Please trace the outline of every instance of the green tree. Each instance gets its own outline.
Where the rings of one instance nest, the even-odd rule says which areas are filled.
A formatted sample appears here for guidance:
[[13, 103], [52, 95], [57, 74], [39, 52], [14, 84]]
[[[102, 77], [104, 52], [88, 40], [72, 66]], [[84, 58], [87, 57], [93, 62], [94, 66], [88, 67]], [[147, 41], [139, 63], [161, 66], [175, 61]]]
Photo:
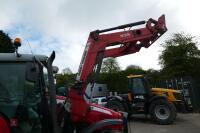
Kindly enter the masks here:
[[164, 49], [163, 50], [159, 58], [160, 62], [160, 63], [162, 66], [162, 74], [167, 78], [175, 76], [185, 76], [187, 75], [194, 76], [198, 74], [196, 73], [200, 74], [200, 51], [197, 46], [197, 42], [194, 41], [195, 38], [192, 36], [187, 34], [181, 33], [175, 33], [177, 34], [173, 34], [172, 38], [169, 39], [165, 41], [162, 45]]
[[72, 74], [72, 73], [71, 69], [67, 67], [68, 68], [64, 68], [62, 71], [63, 74]]
[[56, 88], [63, 87], [67, 87], [67, 88], [73, 85], [75, 81], [75, 74], [56, 74]]
[[137, 70], [141, 69], [142, 71], [142, 68], [140, 66], [136, 65], [129, 65], [126, 67], [126, 71], [128, 69], [137, 69]]
[[137, 65], [130, 65], [128, 66], [127, 66], [124, 72], [126, 75], [127, 76], [131, 74], [137, 75], [141, 74], [145, 74], [146, 73], [145, 70], [141, 69], [143, 68]]
[[107, 86], [110, 92], [111, 91], [116, 91], [120, 93], [127, 92], [127, 88], [126, 86], [127, 82], [126, 73], [125, 75], [124, 71], [118, 71], [120, 72], [110, 73], [101, 73], [99, 77], [99, 80], [96, 82], [100, 83], [107, 84]]
[[101, 72], [104, 73], [114, 73], [120, 71], [120, 67], [116, 59], [114, 58], [108, 58], [104, 60], [102, 64]]
[[161, 82], [162, 78], [161, 74], [159, 70], [149, 69], [146, 71], [146, 76], [149, 82], [151, 87], [159, 87], [158, 83], [159, 83], [160, 80]]
[[100, 74], [98, 82], [101, 83], [107, 84], [109, 90], [112, 91], [116, 91], [120, 93], [127, 93], [128, 89], [128, 81], [127, 76], [131, 74], [143, 74], [145, 73], [145, 69], [144, 71], [140, 66], [132, 65], [130, 65], [124, 70], [111, 73], [102, 73]]
[[0, 53], [13, 53], [15, 50], [13, 46], [13, 45], [11, 38], [7, 35], [9, 34], [6, 34], [2, 31], [0, 29]]

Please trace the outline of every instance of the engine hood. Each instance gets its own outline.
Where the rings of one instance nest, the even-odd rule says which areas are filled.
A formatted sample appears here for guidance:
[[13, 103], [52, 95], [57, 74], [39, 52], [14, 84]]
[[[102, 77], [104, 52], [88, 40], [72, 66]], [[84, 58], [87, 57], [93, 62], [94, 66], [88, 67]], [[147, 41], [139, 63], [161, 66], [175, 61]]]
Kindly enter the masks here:
[[91, 110], [96, 111], [94, 112], [102, 113], [108, 116], [110, 116], [110, 118], [121, 119], [122, 119], [122, 114], [118, 112], [112, 110], [101, 106], [96, 104], [91, 104], [90, 106]]
[[173, 89], [159, 88], [152, 88], [151, 91], [156, 92], [169, 92], [182, 93], [180, 92], [182, 91]]

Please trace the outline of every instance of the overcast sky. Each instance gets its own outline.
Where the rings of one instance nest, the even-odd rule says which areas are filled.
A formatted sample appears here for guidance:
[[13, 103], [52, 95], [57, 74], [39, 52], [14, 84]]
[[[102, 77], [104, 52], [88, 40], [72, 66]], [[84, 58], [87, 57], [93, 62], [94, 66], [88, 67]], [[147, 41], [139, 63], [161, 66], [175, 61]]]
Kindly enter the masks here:
[[184, 32], [189, 33], [195, 36], [199, 36], [200, 24], [200, 1], [198, 0], [0, 0], [0, 29], [9, 34], [13, 38], [18, 37], [22, 38], [23, 45], [20, 49], [20, 52], [31, 53], [28, 44], [28, 42], [31, 46], [33, 53], [50, 55], [51, 51], [55, 50], [57, 55], [54, 65], [56, 65], [61, 69], [68, 67], [74, 72], [77, 72], [80, 60], [90, 31], [107, 28], [137, 21], [144, 20], [151, 18], [157, 19], [160, 15], [165, 14], [168, 31], [155, 43], [147, 49], [143, 49], [138, 53], [118, 58], [120, 65], [123, 69], [128, 65], [132, 64], [141, 66], [145, 69], [153, 68], [158, 70], [160, 67], [158, 63], [158, 57], [162, 49], [159, 45], [173, 33], [178, 32]]

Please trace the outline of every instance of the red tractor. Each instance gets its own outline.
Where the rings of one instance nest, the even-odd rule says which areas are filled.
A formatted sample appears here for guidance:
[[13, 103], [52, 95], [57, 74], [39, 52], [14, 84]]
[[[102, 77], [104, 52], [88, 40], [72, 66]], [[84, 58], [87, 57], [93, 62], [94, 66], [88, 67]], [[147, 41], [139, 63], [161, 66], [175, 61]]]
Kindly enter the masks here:
[[[125, 122], [119, 120], [123, 120], [123, 116], [119, 113], [113, 111], [109, 109], [90, 103], [92, 96], [88, 96], [85, 91], [89, 83], [90, 85], [91, 93], [95, 85], [95, 82], [98, 77], [101, 68], [102, 60], [108, 57], [117, 57], [134, 53], [139, 52], [142, 47], [148, 48], [151, 45], [160, 37], [164, 34], [167, 30], [165, 23], [165, 17], [163, 14], [157, 21], [150, 18], [147, 22], [143, 21], [127, 24], [112, 28], [101, 30], [97, 30], [90, 33], [81, 61], [78, 72], [75, 85], [70, 89], [66, 102], [70, 107], [69, 112], [71, 116], [72, 123], [74, 123], [77, 129], [84, 129], [87, 127], [95, 129], [111, 130], [116, 130], [120, 131]], [[131, 27], [141, 25], [146, 23], [146, 27], [142, 28], [131, 29]], [[119, 30], [124, 29], [123, 31], [113, 32], [111, 31], [115, 30]]]

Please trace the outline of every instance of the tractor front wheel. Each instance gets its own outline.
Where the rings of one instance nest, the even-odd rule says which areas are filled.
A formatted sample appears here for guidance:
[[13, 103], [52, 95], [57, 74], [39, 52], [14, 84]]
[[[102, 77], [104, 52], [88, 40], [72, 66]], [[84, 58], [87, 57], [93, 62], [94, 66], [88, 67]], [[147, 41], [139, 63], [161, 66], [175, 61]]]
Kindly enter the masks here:
[[173, 103], [167, 102], [169, 101], [162, 99], [158, 99], [160, 100], [153, 101], [150, 105], [149, 111], [152, 119], [157, 123], [163, 125], [165, 125], [173, 123], [175, 119], [177, 114], [176, 109], [176, 108]]

